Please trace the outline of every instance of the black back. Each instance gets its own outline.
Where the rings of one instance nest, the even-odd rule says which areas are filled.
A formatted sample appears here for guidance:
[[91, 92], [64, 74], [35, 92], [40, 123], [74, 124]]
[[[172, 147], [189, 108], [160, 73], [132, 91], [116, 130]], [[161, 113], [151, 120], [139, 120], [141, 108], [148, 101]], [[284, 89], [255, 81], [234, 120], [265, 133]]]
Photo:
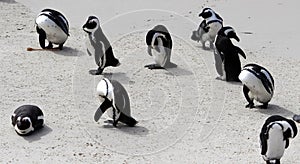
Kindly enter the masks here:
[[57, 24], [65, 33], [66, 34], [69, 36], [69, 24], [67, 20], [64, 15], [57, 11], [52, 9], [48, 9], [48, 8], [41, 11], [42, 12], [49, 12], [49, 14], [43, 13], [40, 15], [44, 15], [46, 16]]
[[40, 120], [36, 119], [40, 116], [43, 116], [43, 113], [40, 108], [34, 105], [25, 105], [18, 107], [14, 112], [15, 116], [12, 116], [12, 125], [15, 126], [17, 122], [17, 118], [19, 117], [23, 118], [25, 117], [29, 117], [32, 123], [32, 126], [36, 129], [40, 128], [43, 124], [43, 120]]

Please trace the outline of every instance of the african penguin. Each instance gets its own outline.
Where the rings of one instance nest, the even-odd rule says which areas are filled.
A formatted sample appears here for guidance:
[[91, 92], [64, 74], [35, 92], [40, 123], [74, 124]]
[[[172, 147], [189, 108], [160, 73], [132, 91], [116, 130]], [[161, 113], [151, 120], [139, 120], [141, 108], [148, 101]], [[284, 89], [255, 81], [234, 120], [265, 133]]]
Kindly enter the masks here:
[[200, 14], [199, 13], [199, 17], [205, 18], [204, 19], [201, 23], [196, 31], [193, 31], [191, 38], [193, 40], [198, 42], [200, 41], [201, 42], [204, 49], [206, 49], [205, 44], [207, 42], [209, 42], [210, 46], [210, 50], [214, 48], [213, 42], [214, 44], [215, 38], [218, 32], [223, 26], [223, 19], [215, 12], [210, 8], [204, 8]]
[[157, 25], [146, 34], [146, 43], [148, 46], [148, 54], [154, 58], [154, 60], [155, 64], [150, 64], [145, 66], [145, 67], [150, 69], [154, 69], [171, 68], [176, 67], [176, 64], [170, 62], [172, 47], [172, 39], [170, 34], [165, 26], [161, 25]]
[[119, 60], [115, 58], [111, 45], [107, 38], [104, 34], [100, 26], [100, 24], [99, 19], [95, 16], [89, 16], [86, 22], [83, 26], [83, 30], [87, 33], [87, 52], [89, 56], [94, 55], [95, 61], [98, 66], [98, 68], [95, 72], [95, 70], [90, 70], [90, 73], [94, 75], [100, 75], [103, 71], [105, 67], [111, 66], [116, 67], [120, 65], [120, 64]]
[[268, 70], [261, 66], [256, 64], [248, 64], [243, 67], [243, 68], [239, 76], [239, 78], [243, 84], [243, 89], [244, 95], [249, 104], [246, 105], [246, 107], [252, 108], [254, 107], [254, 103], [253, 101], [254, 99], [259, 102], [264, 104], [260, 107], [263, 108], [267, 108], [269, 102], [273, 96], [274, 90], [274, 80], [272, 76]]
[[222, 80], [231, 81], [235, 81], [239, 82], [239, 81], [238, 77], [241, 71], [241, 63], [239, 58], [239, 54], [245, 58], [246, 60], [246, 56], [242, 49], [232, 44], [231, 38], [235, 39], [235, 40], [239, 41], [239, 39], [236, 33], [232, 27], [226, 26], [227, 27], [223, 27], [219, 30], [215, 43], [215, 53], [214, 51], [215, 59], [215, 63], [216, 69], [219, 74], [220, 75]]
[[118, 81], [114, 80], [109, 80], [105, 78], [98, 83], [97, 88], [97, 96], [99, 97], [101, 104], [97, 110], [96, 111], [94, 116], [94, 120], [97, 122], [99, 120], [103, 113], [110, 109], [108, 112], [109, 116], [113, 118], [112, 125], [116, 127], [119, 121], [131, 127], [135, 126], [138, 122], [131, 116], [130, 103], [129, 97], [126, 90], [125, 89]]
[[[46, 48], [49, 49], [53, 48], [53, 44], [55, 44], [59, 45], [59, 49], [62, 49], [64, 44], [66, 41], [69, 35], [69, 24], [67, 20], [64, 15], [57, 11], [52, 9], [45, 9], [40, 12], [35, 21], [37, 33], [39, 34], [39, 42], [40, 46], [44, 49]], [[45, 45], [45, 41], [46, 39], [49, 43], [47, 47]]]
[[294, 121], [283, 117], [278, 115], [275, 115], [271, 116], [267, 119], [262, 127], [260, 135], [259, 134], [261, 149], [261, 154], [263, 158], [266, 162], [268, 164], [272, 163], [272, 162], [276, 164], [280, 164], [280, 160], [284, 153], [284, 151], [289, 145], [289, 138], [294, 138], [297, 134], [297, 130], [298, 132], [296, 125]]
[[17, 108], [12, 115], [11, 120], [12, 120], [12, 124], [14, 127], [17, 134], [22, 135], [28, 135], [32, 133], [34, 131], [39, 129], [43, 127], [44, 123], [44, 117], [43, 113], [40, 108], [34, 105], [24, 105]]

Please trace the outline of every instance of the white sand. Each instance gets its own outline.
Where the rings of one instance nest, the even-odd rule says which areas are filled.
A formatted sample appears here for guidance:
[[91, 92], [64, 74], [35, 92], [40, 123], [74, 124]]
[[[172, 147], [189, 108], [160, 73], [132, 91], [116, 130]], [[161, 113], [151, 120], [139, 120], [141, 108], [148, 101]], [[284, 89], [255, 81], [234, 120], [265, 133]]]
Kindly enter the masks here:
[[[299, 63], [298, 28], [300, 24], [296, 18], [298, 1], [268, 0], [262, 1], [241, 1], [236, 0], [203, 2], [194, 0], [184, 3], [154, 0], [141, 2], [137, 0], [127, 1], [116, 0], [108, 2], [104, 1], [92, 4], [92, 0], [79, 2], [68, 0], [62, 2], [56, 1], [18, 0], [28, 6], [6, 0], [0, 2], [1, 25], [0, 42], [2, 46], [0, 58], [1, 82], [1, 131], [0, 136], [2, 153], [0, 163], [48, 163], [52, 162], [73, 163], [243, 163], [263, 163], [260, 153], [258, 137], [260, 129], [266, 118], [273, 114], [279, 114], [290, 118], [295, 113], [299, 114], [300, 90]], [[217, 75], [214, 67], [213, 52], [202, 50], [198, 44], [190, 39], [191, 32], [196, 29], [201, 19], [197, 17], [203, 6], [213, 7], [224, 19], [225, 25], [233, 25], [242, 41], [238, 45], [246, 52], [247, 60], [241, 59], [242, 64], [253, 62], [263, 65], [272, 73], [275, 80], [275, 94], [267, 110], [243, 108], [246, 104], [241, 85], [223, 82], [215, 79]], [[122, 126], [118, 129], [103, 125], [104, 118], [97, 123], [93, 121], [93, 115], [99, 104], [95, 96], [95, 87], [102, 76], [91, 76], [87, 71], [96, 68], [93, 58], [85, 54], [85, 34], [80, 28], [90, 13], [96, 14], [103, 24], [102, 28], [112, 44], [115, 54], [123, 64], [117, 68], [108, 68], [104, 70], [104, 76], [119, 80], [128, 91], [131, 101], [132, 115], [140, 122], [134, 129]], [[71, 23], [70, 36], [63, 51], [55, 52], [27, 52], [26, 47], [39, 47], [34, 25], [35, 16], [43, 7], [51, 7], [62, 11]], [[142, 67], [152, 62], [146, 51], [145, 36], [147, 30], [159, 23], [165, 24], [171, 33], [174, 41], [172, 61], [179, 66], [175, 69], [150, 71]], [[10, 117], [14, 109], [23, 104], [35, 104], [41, 107], [45, 113], [46, 127], [37, 133], [27, 137], [18, 136], [11, 125]], [[291, 143], [282, 159], [282, 163], [294, 163], [299, 161], [300, 140], [298, 135]], [[251, 32], [254, 34], [248, 35], [242, 32]]]

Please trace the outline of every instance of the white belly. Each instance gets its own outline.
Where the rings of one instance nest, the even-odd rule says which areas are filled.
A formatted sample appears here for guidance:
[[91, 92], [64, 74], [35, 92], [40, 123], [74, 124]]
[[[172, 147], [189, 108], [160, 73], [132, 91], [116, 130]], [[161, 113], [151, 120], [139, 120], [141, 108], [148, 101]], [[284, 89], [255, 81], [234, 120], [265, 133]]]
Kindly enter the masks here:
[[249, 89], [253, 98], [259, 102], [263, 103], [268, 102], [270, 101], [273, 95], [273, 94], [268, 93], [265, 88], [263, 84], [260, 79], [259, 80], [256, 76], [249, 72], [245, 70], [244, 70], [240, 72], [239, 78], [243, 84], [247, 86]]
[[279, 159], [283, 156], [285, 148], [285, 142], [283, 139], [283, 132], [281, 127], [277, 124], [276, 124], [272, 126], [272, 127], [269, 131], [269, 138], [267, 141], [267, 151], [265, 155], [262, 157], [266, 160], [270, 160]]
[[44, 30], [46, 34], [46, 39], [51, 42], [55, 44], [60, 44], [64, 43], [67, 39], [68, 35], [54, 22], [46, 16], [45, 15], [41, 15], [37, 17], [36, 22], [37, 26]]
[[202, 36], [202, 40], [205, 41], [209, 40], [209, 41], [213, 42], [214, 41], [216, 36], [218, 32], [222, 27], [222, 23], [221, 25], [219, 22], [215, 22], [208, 25], [209, 28], [209, 31], [208, 32], [203, 34]]
[[154, 59], [155, 64], [160, 65], [158, 66], [164, 67], [166, 63], [167, 59], [167, 57], [164, 47], [160, 46], [159, 45], [160, 52], [159, 52], [154, 49], [153, 48], [152, 55]]

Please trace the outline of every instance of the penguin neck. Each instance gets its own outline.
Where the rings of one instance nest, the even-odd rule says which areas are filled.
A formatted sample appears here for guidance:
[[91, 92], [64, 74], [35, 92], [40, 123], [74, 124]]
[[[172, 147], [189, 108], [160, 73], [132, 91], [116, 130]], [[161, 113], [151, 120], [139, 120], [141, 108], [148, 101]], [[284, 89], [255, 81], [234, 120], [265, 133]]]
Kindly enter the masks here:
[[212, 12], [212, 16], [206, 19], [206, 23], [207, 25], [214, 22], [218, 22], [222, 24], [223, 22], [223, 21], [220, 16], [219, 17], [216, 13]]

